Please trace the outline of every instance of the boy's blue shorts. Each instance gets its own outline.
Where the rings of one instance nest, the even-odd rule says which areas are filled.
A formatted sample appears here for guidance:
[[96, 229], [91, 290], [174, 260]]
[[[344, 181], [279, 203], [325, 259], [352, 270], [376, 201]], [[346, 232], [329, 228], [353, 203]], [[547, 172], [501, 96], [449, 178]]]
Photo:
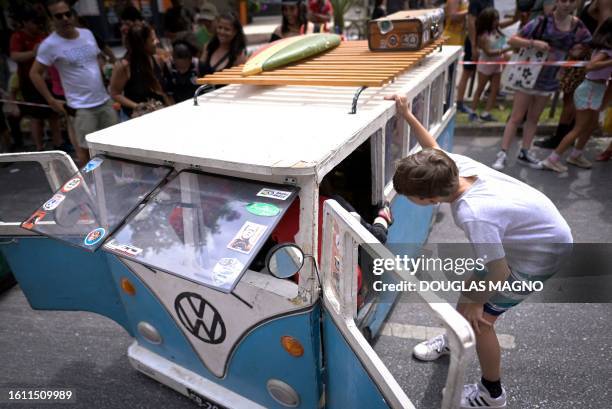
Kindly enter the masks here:
[[[533, 291], [515, 292], [517, 291], [501, 291], [494, 294], [488, 302], [484, 304], [484, 312], [485, 312], [493, 316], [499, 316], [509, 309], [519, 304], [529, 296]], [[511, 286], [513, 282], [519, 281], [524, 282], [539, 281], [544, 282], [555, 274], [556, 272], [546, 275], [535, 275], [521, 272], [511, 269], [510, 275], [506, 280]], [[488, 273], [484, 270], [479, 272], [475, 272], [475, 276], [482, 278]]]

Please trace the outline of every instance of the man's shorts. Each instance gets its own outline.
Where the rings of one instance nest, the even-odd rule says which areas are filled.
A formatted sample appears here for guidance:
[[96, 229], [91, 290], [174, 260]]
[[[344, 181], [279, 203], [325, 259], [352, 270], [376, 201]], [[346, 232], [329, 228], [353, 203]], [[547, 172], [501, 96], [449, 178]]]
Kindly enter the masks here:
[[110, 99], [106, 102], [98, 107], [76, 109], [76, 114], [74, 122], [75, 131], [78, 143], [81, 148], [87, 149], [88, 147], [85, 137], [89, 134], [116, 124], [118, 120], [117, 112], [114, 110], [112, 101]]
[[[519, 292], [513, 291], [501, 291], [494, 294], [488, 302], [484, 306], [484, 312], [485, 312], [493, 316], [499, 316], [511, 308], [519, 304], [527, 298], [532, 292], [530, 291]], [[511, 269], [511, 273], [506, 282], [511, 285], [515, 281], [526, 282], [539, 281], [544, 282], [554, 275], [556, 272], [546, 275], [533, 275], [521, 272]], [[483, 277], [486, 271], [478, 274], [478, 276]]]
[[[49, 107], [44, 107], [25, 105], [20, 105], [20, 111], [23, 116], [42, 120], [57, 117], [57, 114]], [[42, 95], [38, 91], [31, 82], [27, 81], [22, 85], [21, 92], [25, 103], [26, 102], [44, 105], [49, 104]]]
[[[471, 40], [470, 42], [469, 37], [465, 37], [464, 48], [464, 56], [463, 61], [466, 62], [471, 62], [473, 61]], [[469, 64], [467, 65], [463, 65], [463, 70], [473, 71], [476, 69], [476, 65], [473, 65]]]

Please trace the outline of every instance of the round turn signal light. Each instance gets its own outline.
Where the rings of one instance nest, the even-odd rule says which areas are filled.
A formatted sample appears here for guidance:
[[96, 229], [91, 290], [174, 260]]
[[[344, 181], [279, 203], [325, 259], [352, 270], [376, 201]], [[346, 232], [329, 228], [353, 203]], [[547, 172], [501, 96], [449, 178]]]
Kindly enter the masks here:
[[304, 354], [304, 349], [300, 342], [296, 339], [290, 336], [281, 336], [281, 344], [284, 349], [292, 356], [296, 357], [300, 357]]
[[136, 292], [136, 290], [132, 283], [126, 278], [122, 278], [121, 281], [121, 287], [124, 292], [129, 295], [134, 296]]

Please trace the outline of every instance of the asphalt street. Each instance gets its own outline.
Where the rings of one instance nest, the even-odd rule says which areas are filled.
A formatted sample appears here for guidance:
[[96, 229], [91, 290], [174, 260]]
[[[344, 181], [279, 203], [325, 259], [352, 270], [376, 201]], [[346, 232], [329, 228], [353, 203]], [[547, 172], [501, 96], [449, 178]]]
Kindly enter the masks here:
[[[75, 389], [77, 401], [74, 405], [58, 405], [44, 404], [44, 408], [192, 408], [194, 404], [186, 398], [132, 369], [128, 362], [126, 351], [132, 340], [119, 325], [98, 315], [80, 312], [33, 311], [17, 286], [0, 295], [0, 387], [67, 387]], [[503, 337], [503, 381], [509, 395], [509, 409], [535, 408], [566, 409], [611, 407], [610, 376], [612, 372], [612, 329], [610, 323], [612, 304], [545, 304], [523, 303], [499, 320], [497, 330]], [[609, 188], [612, 163], [598, 164], [591, 170], [577, 170], [572, 167], [567, 175], [528, 169], [511, 162], [508, 173], [542, 190], [554, 201], [570, 225], [576, 242], [612, 242], [612, 192]], [[399, 302], [374, 348], [418, 408], [438, 408], [448, 365], [448, 356], [434, 363], [420, 363], [411, 358], [411, 348], [420, 341], [418, 334], [436, 330], [441, 325], [430, 318], [421, 304]], [[488, 137], [461, 137], [456, 139], [455, 152], [466, 154], [487, 164], [493, 161], [500, 138]], [[453, 223], [448, 207], [443, 206], [437, 216], [430, 237], [432, 243], [465, 241], [463, 234]], [[597, 140], [591, 144], [587, 155], [592, 157], [607, 144], [608, 140]], [[468, 380], [475, 381], [480, 377], [475, 358], [469, 369]], [[25, 404], [17, 404], [9, 407], [26, 408]]]

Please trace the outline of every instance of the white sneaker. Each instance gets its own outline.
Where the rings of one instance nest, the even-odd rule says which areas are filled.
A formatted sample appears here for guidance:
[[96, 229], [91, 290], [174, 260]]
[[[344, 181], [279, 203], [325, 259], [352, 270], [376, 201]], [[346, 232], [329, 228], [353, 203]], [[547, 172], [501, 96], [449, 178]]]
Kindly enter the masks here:
[[536, 158], [532, 153], [528, 151], [524, 151], [521, 149], [518, 156], [517, 157], [517, 162], [535, 169], [542, 169], [542, 166], [541, 161]]
[[487, 389], [483, 386], [481, 382], [476, 383], [478, 384], [469, 384], [464, 386], [460, 403], [460, 409], [464, 409], [481, 408], [481, 407], [502, 409], [506, 408], [507, 402], [506, 393], [502, 386], [502, 394], [496, 398], [492, 398]]
[[547, 158], [540, 162], [542, 169], [546, 169], [554, 171], [559, 173], [563, 173], [568, 171], [567, 167], [560, 163], [560, 159], [555, 161], [550, 159], [551, 158]]
[[492, 164], [492, 168], [496, 170], [502, 170], [505, 168], [506, 164], [507, 154], [503, 151], [499, 151], [497, 154], [495, 162]]
[[566, 162], [575, 166], [586, 169], [590, 169], [592, 166], [592, 162], [591, 162], [586, 159], [585, 159], [583, 155], [579, 155], [575, 157], [570, 155], [567, 159]]
[[448, 347], [448, 342], [445, 335], [440, 335], [425, 341], [424, 341], [416, 345], [413, 350], [413, 355], [418, 359], [424, 361], [433, 361], [444, 355], [450, 354], [450, 350]]

